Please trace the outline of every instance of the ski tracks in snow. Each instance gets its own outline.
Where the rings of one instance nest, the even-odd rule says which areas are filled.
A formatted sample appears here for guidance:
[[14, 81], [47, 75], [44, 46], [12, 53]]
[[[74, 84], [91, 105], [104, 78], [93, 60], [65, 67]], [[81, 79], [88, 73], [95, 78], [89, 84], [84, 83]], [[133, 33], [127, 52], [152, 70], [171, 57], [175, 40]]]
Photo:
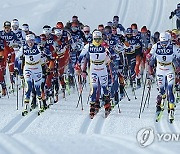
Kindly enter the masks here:
[[10, 153], [14, 154], [12, 153], [23, 154], [32, 154], [35, 152], [27, 146], [22, 143], [23, 141], [21, 142], [17, 140], [17, 139], [10, 135], [4, 134], [0, 134], [0, 148], [4, 149], [4, 153]]
[[80, 129], [79, 133], [84, 134], [101, 134], [101, 131], [103, 127], [104, 122], [106, 119], [104, 117], [104, 112], [105, 112], [103, 107], [102, 107], [99, 112], [95, 115], [93, 119], [90, 119], [89, 114], [88, 114], [84, 120]]
[[33, 112], [27, 113], [29, 114], [24, 117], [21, 117], [23, 116], [19, 114], [14, 118], [1, 130], [0, 129], [0, 133], [10, 134], [12, 135], [17, 133], [21, 133], [25, 131], [25, 130], [38, 116], [36, 111], [31, 111]]

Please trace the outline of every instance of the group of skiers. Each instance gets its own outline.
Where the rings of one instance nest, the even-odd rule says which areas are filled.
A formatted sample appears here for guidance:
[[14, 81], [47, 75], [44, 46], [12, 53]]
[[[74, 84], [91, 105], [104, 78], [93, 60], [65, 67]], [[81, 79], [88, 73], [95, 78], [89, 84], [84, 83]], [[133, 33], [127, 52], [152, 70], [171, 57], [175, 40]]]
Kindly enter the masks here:
[[64, 26], [63, 22], [59, 22], [53, 27], [45, 24], [42, 29], [42, 34], [39, 36], [29, 30], [29, 24], [23, 24], [21, 30], [17, 19], [13, 19], [11, 22], [7, 21], [4, 22], [3, 29], [0, 33], [0, 83], [2, 87], [2, 96], [6, 96], [9, 90], [6, 85], [6, 69], [8, 67], [12, 91], [14, 89], [20, 76], [21, 82], [23, 88], [25, 87], [24, 105], [23, 116], [38, 105], [39, 110], [39, 114], [45, 110], [51, 104], [58, 102], [60, 87], [64, 98], [66, 97], [66, 90], [69, 94], [70, 90], [77, 88], [80, 96], [82, 94], [83, 88], [89, 81], [90, 85], [90, 119], [96, 115], [103, 104], [105, 111], [105, 117], [107, 117], [115, 105], [127, 95], [126, 88], [129, 84], [132, 89], [132, 92], [136, 98], [135, 90], [141, 87], [145, 79], [146, 81], [147, 87], [155, 81], [155, 76], [157, 80], [159, 95], [158, 93], [156, 107], [157, 119], [161, 115], [165, 105], [163, 100], [167, 100], [168, 106], [169, 118], [172, 123], [174, 119], [175, 101], [180, 99], [180, 95], [175, 96], [175, 90], [178, 94], [180, 90], [180, 81], [179, 77], [180, 69], [180, 40], [180, 33], [179, 29], [175, 29], [160, 33], [156, 32], [152, 35], [145, 25], [139, 30], [136, 23], [131, 24], [126, 30], [119, 22], [119, 16], [114, 16], [112, 21], [107, 22], [107, 25], [100, 24], [91, 34], [90, 26], [84, 25], [79, 21], [77, 16], [73, 16], [71, 21]]

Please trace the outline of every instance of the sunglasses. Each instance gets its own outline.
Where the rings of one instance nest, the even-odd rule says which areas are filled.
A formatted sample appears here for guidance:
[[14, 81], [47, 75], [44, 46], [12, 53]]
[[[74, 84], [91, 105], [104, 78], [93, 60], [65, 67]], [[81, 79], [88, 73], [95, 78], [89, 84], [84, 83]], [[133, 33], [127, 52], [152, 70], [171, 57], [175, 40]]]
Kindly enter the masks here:
[[84, 33], [89, 33], [91, 31], [84, 31]]
[[9, 26], [5, 26], [4, 29], [10, 29], [12, 27]]
[[95, 41], [97, 41], [101, 40], [101, 38], [94, 38]]

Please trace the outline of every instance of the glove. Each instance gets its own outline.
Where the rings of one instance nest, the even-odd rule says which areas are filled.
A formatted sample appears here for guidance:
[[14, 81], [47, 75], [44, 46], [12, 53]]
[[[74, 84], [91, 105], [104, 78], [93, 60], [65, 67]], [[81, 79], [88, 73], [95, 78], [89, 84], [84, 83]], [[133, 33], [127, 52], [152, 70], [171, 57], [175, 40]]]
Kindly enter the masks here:
[[46, 72], [47, 75], [50, 75], [50, 71], [51, 71], [49, 67], [47, 67]]
[[81, 74], [81, 68], [80, 64], [76, 63], [76, 65], [74, 67], [75, 70], [78, 76], [79, 75]]
[[170, 14], [169, 19], [172, 19], [175, 14], [175, 12], [171, 12], [171, 16]]
[[122, 35], [121, 36], [120, 34], [119, 39], [123, 44], [125, 41], [125, 37]]
[[86, 76], [89, 74], [85, 71], [83, 71], [81, 75], [82, 75], [82, 77], [86, 79]]
[[43, 46], [39, 46], [40, 51], [43, 51], [44, 49], [44, 47]]
[[21, 80], [24, 80], [24, 76], [22, 74], [20, 77]]
[[20, 74], [19, 73], [19, 72], [17, 68], [14, 69], [14, 74], [15, 76]]

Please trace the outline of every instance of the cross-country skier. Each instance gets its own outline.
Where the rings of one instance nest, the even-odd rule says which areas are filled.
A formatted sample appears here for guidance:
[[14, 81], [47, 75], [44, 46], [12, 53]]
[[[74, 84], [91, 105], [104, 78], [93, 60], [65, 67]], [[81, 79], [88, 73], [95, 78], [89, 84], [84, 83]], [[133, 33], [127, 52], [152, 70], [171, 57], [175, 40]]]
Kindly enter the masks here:
[[114, 16], [113, 19], [113, 23], [112, 21], [113, 25], [113, 26], [117, 27], [117, 34], [124, 34], [125, 30], [126, 29], [122, 26], [123, 25], [119, 23], [119, 16]]
[[[177, 60], [177, 58], [179, 63], [180, 53], [179, 49], [177, 46], [173, 45], [171, 41], [171, 37], [170, 33], [166, 32], [164, 32], [160, 34], [160, 41], [153, 45], [153, 46], [150, 52], [151, 59], [150, 64], [150, 66], [153, 66], [156, 60], [157, 65], [156, 68], [156, 74], [158, 85], [159, 93], [157, 97], [156, 111], [157, 115], [157, 120], [158, 118], [162, 112], [161, 112], [164, 108], [165, 104], [163, 104], [163, 102], [167, 97], [168, 104], [168, 108], [169, 118], [170, 122], [173, 122], [174, 118], [174, 114], [175, 106], [174, 102], [175, 102], [174, 92], [175, 76], [175, 70], [173, 64], [174, 60]], [[152, 74], [152, 69], [149, 70], [150, 74]]]
[[88, 43], [92, 43], [92, 35], [90, 31], [90, 27], [87, 25], [86, 25], [83, 27], [83, 31], [85, 36]]
[[15, 52], [14, 48], [18, 47], [19, 43], [19, 40], [16, 35], [11, 29], [11, 22], [7, 21], [5, 21], [4, 24], [4, 28], [1, 32], [0, 30], [0, 37], [6, 41], [6, 50], [8, 50], [8, 53], [12, 53], [8, 55], [8, 64], [10, 76], [10, 80], [12, 85], [12, 90], [14, 89], [14, 85], [13, 87], [15, 81], [14, 80], [14, 58]]
[[102, 41], [102, 33], [96, 29], [93, 33], [93, 42], [90, 44], [85, 45], [79, 57], [78, 62], [76, 65], [76, 70], [78, 70], [81, 68], [80, 65], [83, 58], [87, 54], [91, 55], [90, 56], [90, 63], [91, 61], [90, 68], [90, 79], [91, 79], [90, 83], [92, 86], [92, 90], [90, 106], [90, 117], [93, 117], [95, 113], [95, 107], [96, 97], [98, 85], [99, 83], [104, 93], [104, 98], [105, 104], [104, 106], [105, 110], [105, 116], [106, 116], [110, 113], [111, 109], [110, 98], [108, 91], [108, 79], [107, 66], [106, 66], [110, 61], [109, 57], [107, 55], [106, 49], [101, 45]]
[[177, 18], [176, 23], [177, 29], [180, 29], [180, 3], [178, 4], [177, 5], [177, 10], [176, 8], [173, 12], [172, 10], [170, 17], [169, 15], [169, 19], [171, 19], [176, 15]]
[[22, 113], [22, 115], [24, 115], [28, 113], [30, 97], [31, 95], [33, 82], [35, 87], [37, 98], [38, 96], [38, 101], [39, 113], [43, 111], [43, 106], [41, 96], [42, 70], [42, 54], [40, 48], [36, 43], [35, 45], [35, 36], [32, 34], [28, 34], [26, 37], [26, 44], [23, 45], [17, 55], [20, 58], [24, 56], [25, 59], [24, 72], [23, 72], [26, 85], [27, 85], [27, 89], [25, 93], [24, 106], [24, 110]]

